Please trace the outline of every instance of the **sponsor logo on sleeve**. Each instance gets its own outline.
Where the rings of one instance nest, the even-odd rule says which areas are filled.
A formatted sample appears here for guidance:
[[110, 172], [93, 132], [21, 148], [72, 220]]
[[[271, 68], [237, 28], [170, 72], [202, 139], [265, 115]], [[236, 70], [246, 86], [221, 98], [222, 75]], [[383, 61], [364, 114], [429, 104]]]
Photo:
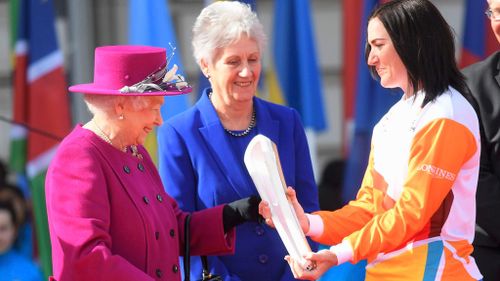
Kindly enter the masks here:
[[433, 178], [449, 180], [450, 181], [454, 181], [456, 177], [457, 176], [453, 173], [438, 167], [434, 166], [430, 164], [423, 164], [416, 169], [420, 171], [430, 174]]

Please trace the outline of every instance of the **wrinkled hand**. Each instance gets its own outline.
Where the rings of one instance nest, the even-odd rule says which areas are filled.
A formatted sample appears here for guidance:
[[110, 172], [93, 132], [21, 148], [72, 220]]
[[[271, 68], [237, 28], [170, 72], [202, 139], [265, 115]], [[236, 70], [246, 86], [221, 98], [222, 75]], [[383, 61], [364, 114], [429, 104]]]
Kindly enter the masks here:
[[[296, 191], [291, 187], [287, 187], [286, 194], [294, 209], [298, 219], [301, 227], [304, 233], [307, 233], [309, 230], [309, 221], [302, 207], [298, 201], [296, 197]], [[259, 204], [259, 212], [261, 216], [265, 219], [266, 224], [274, 228], [274, 222], [273, 224], [271, 212], [268, 202], [263, 201]]]
[[310, 270], [303, 268], [299, 261], [296, 260], [289, 256], [286, 256], [285, 259], [288, 262], [294, 276], [294, 278], [305, 280], [315, 280], [319, 278], [329, 269], [333, 266], [337, 266], [338, 262], [337, 256], [329, 250], [321, 250], [316, 253], [310, 252], [304, 257], [309, 265], [316, 265]]

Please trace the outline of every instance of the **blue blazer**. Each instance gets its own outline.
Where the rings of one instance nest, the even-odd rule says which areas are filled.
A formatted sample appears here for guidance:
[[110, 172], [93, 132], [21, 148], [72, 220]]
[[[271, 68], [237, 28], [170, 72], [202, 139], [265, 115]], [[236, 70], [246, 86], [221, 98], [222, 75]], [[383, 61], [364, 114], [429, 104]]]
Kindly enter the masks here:
[[[232, 136], [225, 132], [216, 112], [208, 97], [210, 89], [206, 89], [196, 104], [187, 111], [168, 120], [158, 129], [159, 171], [167, 193], [176, 199], [181, 209], [191, 211], [203, 209], [258, 194], [242, 160], [243, 151], [234, 152], [229, 140]], [[306, 136], [298, 114], [294, 109], [270, 103], [258, 98], [254, 97], [254, 103], [257, 119], [257, 125], [253, 130], [270, 138], [277, 146], [284, 175], [287, 185], [295, 188], [299, 201], [308, 213], [319, 209], [317, 186], [315, 184]], [[284, 258], [287, 252], [276, 230], [258, 222], [248, 222], [237, 227], [236, 236], [235, 255], [209, 257], [209, 262], [212, 272], [223, 276], [225, 280], [295, 280]], [[191, 272], [192, 280], [200, 279], [201, 274], [201, 263], [199, 258], [192, 258]], [[311, 244], [313, 251], [317, 249], [317, 244]]]

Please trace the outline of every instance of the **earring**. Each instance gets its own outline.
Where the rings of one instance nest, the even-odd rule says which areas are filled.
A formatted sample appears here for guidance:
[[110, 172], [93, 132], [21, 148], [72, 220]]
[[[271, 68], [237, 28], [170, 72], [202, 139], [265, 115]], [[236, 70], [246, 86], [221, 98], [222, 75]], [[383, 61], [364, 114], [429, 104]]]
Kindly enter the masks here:
[[124, 115], [122, 114], [120, 114], [118, 118], [120, 120], [124, 120]]

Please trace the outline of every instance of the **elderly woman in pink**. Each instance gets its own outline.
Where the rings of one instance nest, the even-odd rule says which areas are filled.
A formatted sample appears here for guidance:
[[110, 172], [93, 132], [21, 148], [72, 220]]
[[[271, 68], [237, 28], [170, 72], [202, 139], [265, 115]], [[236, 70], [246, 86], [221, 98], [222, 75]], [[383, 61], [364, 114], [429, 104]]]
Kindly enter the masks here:
[[[168, 72], [165, 49], [145, 46], [106, 46], [95, 49], [94, 83], [71, 86], [69, 91], [82, 93], [93, 118], [83, 126], [79, 125], [63, 140], [48, 170], [46, 181], [46, 198], [53, 257], [54, 280], [181, 280], [178, 258], [184, 248], [184, 220], [187, 214], [179, 209], [175, 201], [165, 192], [156, 169], [147, 152], [142, 145], [147, 135], [154, 127], [162, 124], [160, 110], [165, 96], [189, 93], [191, 89], [180, 75], [174, 75], [175, 68]], [[256, 200], [249, 198], [193, 213], [191, 221], [191, 253], [195, 255], [227, 254], [234, 251], [234, 226], [247, 220], [257, 218]]]

